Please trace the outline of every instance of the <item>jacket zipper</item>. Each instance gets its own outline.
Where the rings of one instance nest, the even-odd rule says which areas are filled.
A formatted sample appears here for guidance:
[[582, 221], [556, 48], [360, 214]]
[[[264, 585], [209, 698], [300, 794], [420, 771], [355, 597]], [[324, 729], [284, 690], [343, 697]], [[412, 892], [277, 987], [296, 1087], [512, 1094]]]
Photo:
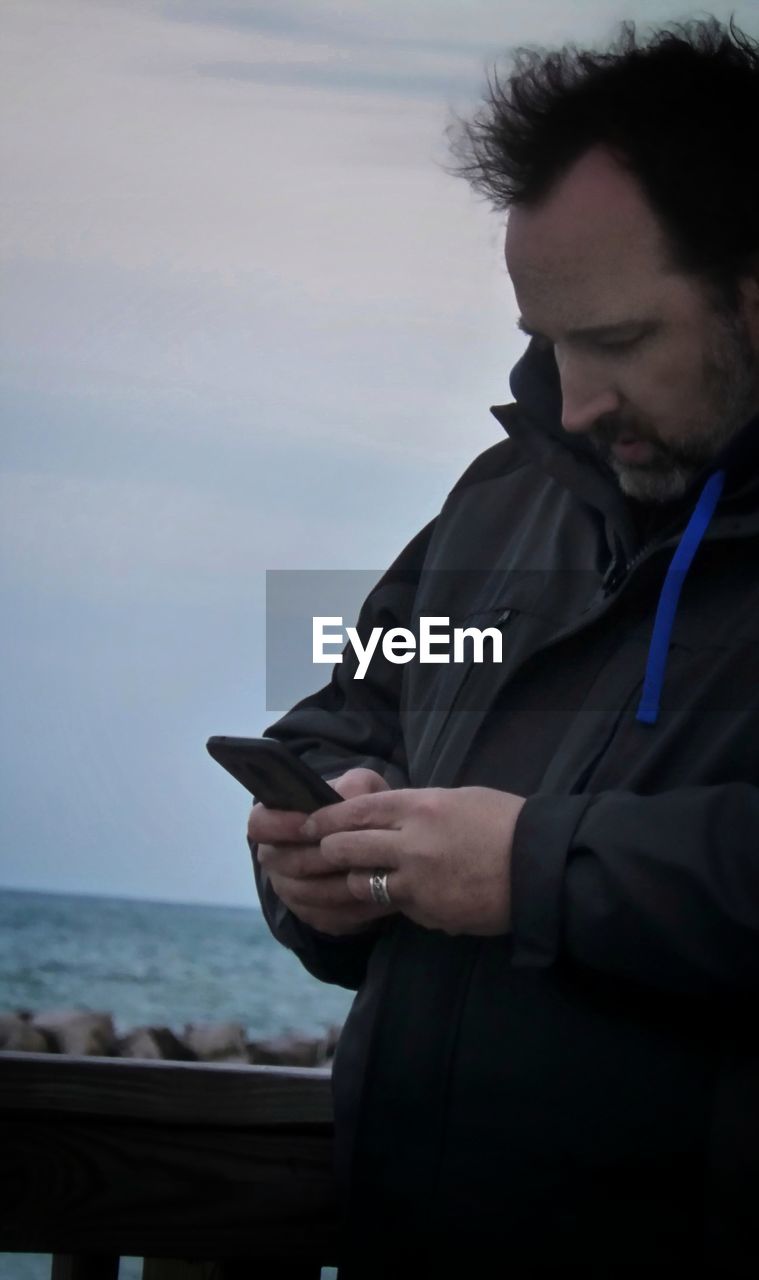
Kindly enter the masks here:
[[[633, 572], [638, 569], [643, 561], [649, 559], [655, 551], [676, 545], [680, 533], [672, 534], [660, 541], [655, 537], [644, 544], [630, 560], [626, 561], [623, 557], [613, 559], [601, 582], [601, 592], [604, 603], [602, 608], [590, 606], [586, 609], [581, 619], [554, 635], [551, 640], [535, 649], [530, 657], [546, 652], [556, 645], [579, 634], [614, 606], [613, 597], [622, 585], [626, 585]], [[732, 537], [740, 538], [756, 536], [756, 530], [752, 529], [741, 533], [733, 533]]]
[[[579, 634], [614, 606], [612, 597], [622, 585], [627, 583], [632, 573], [657, 550], [676, 544], [679, 534], [673, 534], [659, 542], [655, 537], [647, 541], [628, 562], [623, 556], [613, 559], [601, 582], [602, 597], [605, 602], [603, 608], [595, 610], [589, 606], [582, 618], [555, 635], [546, 643], [539, 646], [530, 654], [530, 658], [548, 651], [556, 645]], [[427, 751], [427, 760], [431, 759], [438, 746], [442, 736], [462, 698], [464, 689], [474, 664], [470, 664], [431, 746]], [[514, 610], [506, 609], [496, 618], [496, 624], [501, 625], [507, 624]], [[744, 533], [732, 536], [740, 537], [756, 536], [756, 530], [748, 530]]]
[[[624, 555], [614, 556], [602, 580], [602, 590], [604, 598], [610, 597], [653, 551], [676, 546], [682, 530], [666, 535], [660, 542], [656, 534], [641, 546], [628, 562], [624, 559]], [[743, 532], [734, 532], [730, 534], [717, 534], [717, 540], [755, 536], [757, 529], [747, 529]], [[712, 541], [712, 536], [708, 530], [705, 541]]]
[[602, 581], [602, 586], [604, 597], [610, 597], [625, 580], [657, 546], [667, 547], [669, 538], [658, 544], [655, 537], [644, 544], [628, 562], [623, 559], [613, 559]]

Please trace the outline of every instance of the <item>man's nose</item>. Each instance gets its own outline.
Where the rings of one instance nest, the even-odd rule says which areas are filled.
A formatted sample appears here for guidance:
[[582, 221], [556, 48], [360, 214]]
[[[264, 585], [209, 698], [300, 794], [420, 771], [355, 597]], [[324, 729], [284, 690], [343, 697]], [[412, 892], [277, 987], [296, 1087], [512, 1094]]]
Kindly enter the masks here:
[[591, 429], [600, 418], [619, 409], [620, 397], [607, 378], [598, 375], [600, 371], [593, 371], [590, 367], [572, 359], [562, 359], [557, 355], [562, 397], [562, 426], [569, 433], [583, 433]]

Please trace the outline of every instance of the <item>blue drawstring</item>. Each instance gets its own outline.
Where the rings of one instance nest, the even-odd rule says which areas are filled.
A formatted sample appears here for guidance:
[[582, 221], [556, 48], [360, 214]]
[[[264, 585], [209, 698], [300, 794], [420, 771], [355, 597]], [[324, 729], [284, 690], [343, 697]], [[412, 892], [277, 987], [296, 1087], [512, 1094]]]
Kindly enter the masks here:
[[635, 719], [642, 724], [656, 724], [670, 640], [682, 586], [693, 559], [710, 522], [722, 491], [725, 479], [725, 470], [720, 470], [712, 474], [706, 482], [669, 566], [659, 598], [648, 655], [642, 694]]

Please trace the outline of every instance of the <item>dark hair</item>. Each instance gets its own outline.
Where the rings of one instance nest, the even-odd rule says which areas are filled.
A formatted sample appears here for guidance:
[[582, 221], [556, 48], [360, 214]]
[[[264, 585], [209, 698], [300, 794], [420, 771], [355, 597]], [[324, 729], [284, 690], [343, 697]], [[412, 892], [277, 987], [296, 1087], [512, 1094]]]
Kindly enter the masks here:
[[730, 293], [739, 277], [757, 268], [752, 259], [759, 248], [759, 43], [738, 29], [732, 19], [727, 26], [709, 18], [668, 25], [641, 43], [632, 22], [621, 23], [618, 37], [605, 52], [578, 50], [573, 44], [556, 51], [517, 48], [507, 80], [495, 69], [488, 79], [485, 103], [469, 122], [458, 119], [447, 131], [455, 162], [449, 171], [464, 178], [497, 209], [539, 203], [575, 160], [594, 145], [606, 146], [639, 181], [668, 236], [673, 263], [678, 269], [710, 279], [723, 293]]

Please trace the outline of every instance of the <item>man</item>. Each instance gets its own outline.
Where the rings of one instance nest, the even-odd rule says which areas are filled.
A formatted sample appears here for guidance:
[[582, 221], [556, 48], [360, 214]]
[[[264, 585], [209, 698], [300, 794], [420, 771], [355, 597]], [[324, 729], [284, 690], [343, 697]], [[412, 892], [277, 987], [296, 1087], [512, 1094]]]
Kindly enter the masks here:
[[305, 818], [254, 806], [250, 821], [264, 910], [273, 932], [317, 977], [358, 990], [337, 1051], [334, 1079], [338, 1168], [346, 1206], [345, 1274], [573, 1275], [755, 1275], [759, 1260], [752, 1221], [759, 1185], [759, 244], [759, 45], [709, 19], [637, 41], [628, 27], [608, 53], [524, 54], [455, 144], [459, 170], [509, 214], [505, 258], [530, 344], [510, 379], [516, 403], [493, 411], [510, 437], [477, 459], [453, 489], [439, 517], [417, 536], [367, 599], [358, 626], [364, 638], [374, 625], [417, 627], [424, 616], [503, 632], [503, 662], [395, 665], [376, 656], [362, 682], [347, 650], [328, 687], [300, 704], [269, 731], [329, 777], [345, 801]]

